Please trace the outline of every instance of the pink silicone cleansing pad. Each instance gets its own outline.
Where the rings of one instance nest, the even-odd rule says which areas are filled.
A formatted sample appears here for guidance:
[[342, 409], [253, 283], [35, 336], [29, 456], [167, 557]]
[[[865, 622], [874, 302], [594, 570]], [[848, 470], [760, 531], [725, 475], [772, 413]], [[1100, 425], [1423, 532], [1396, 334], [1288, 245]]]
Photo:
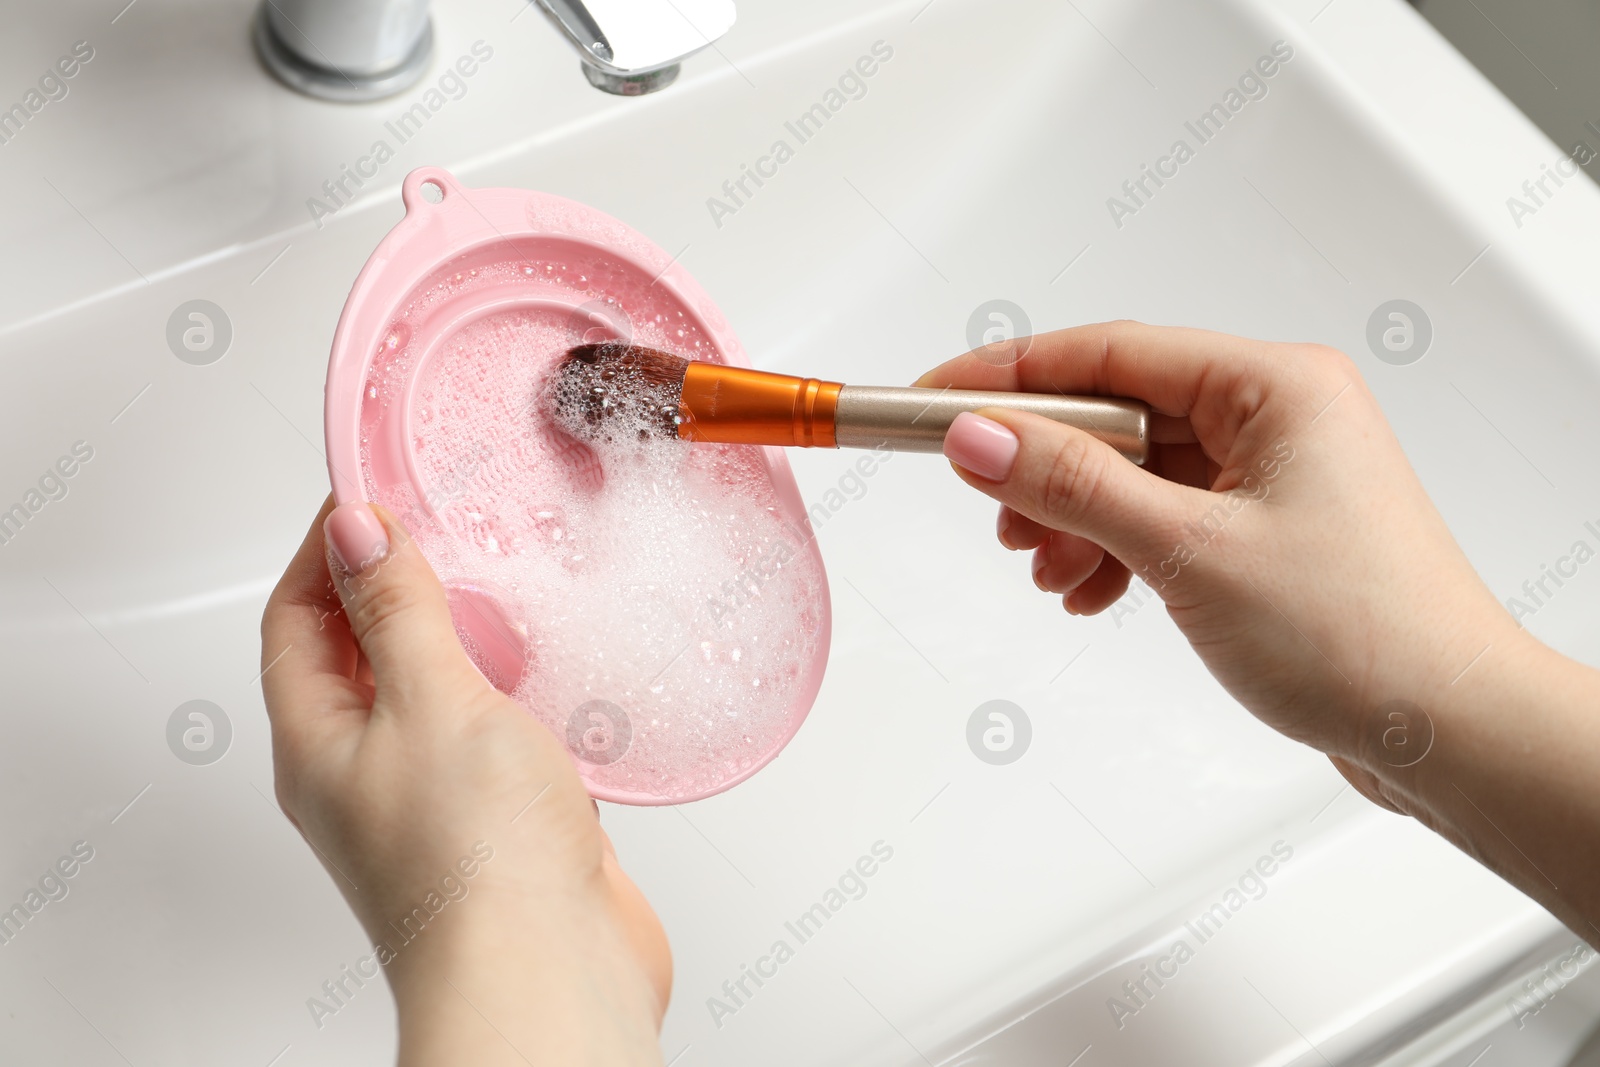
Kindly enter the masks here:
[[466, 189], [444, 170], [422, 167], [402, 182], [405, 217], [380, 243], [355, 282], [336, 331], [326, 388], [326, 452], [336, 500], [381, 503], [403, 522], [446, 586], [458, 635], [479, 670], [564, 740], [593, 796], [630, 804], [680, 803], [724, 791], [772, 760], [799, 728], [820, 687], [829, 642], [830, 608], [824, 571], [792, 473], [780, 449], [672, 442], [587, 445], [553, 423], [545, 382], [568, 347], [618, 336], [693, 359], [749, 365], [737, 339], [707, 295], [664, 251], [619, 221], [586, 206], [547, 194], [511, 189]]

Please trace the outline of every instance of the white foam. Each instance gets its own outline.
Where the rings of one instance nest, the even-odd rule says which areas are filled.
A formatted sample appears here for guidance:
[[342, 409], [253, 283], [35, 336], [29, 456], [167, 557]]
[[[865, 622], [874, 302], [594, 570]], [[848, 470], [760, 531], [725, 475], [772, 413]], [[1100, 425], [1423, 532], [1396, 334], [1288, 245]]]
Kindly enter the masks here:
[[[789, 733], [797, 702], [808, 697], [822, 622], [822, 577], [804, 531], [787, 524], [758, 449], [615, 437], [614, 443], [580, 444], [555, 426], [546, 387], [558, 360], [575, 341], [570, 313], [523, 308], [480, 320], [448, 339], [426, 363], [411, 398], [412, 447], [423, 491], [432, 499], [435, 520], [412, 531], [442, 579], [489, 589], [512, 622], [527, 629], [529, 667], [512, 695], [565, 741], [574, 712], [589, 701], [609, 701], [626, 713], [632, 737], [625, 754], [613, 763], [578, 762], [587, 779], [611, 789], [665, 799], [696, 795], [739, 776], [771, 754]], [[639, 280], [615, 274], [593, 280], [627, 313], [637, 342], [692, 358], [714, 351], [689, 317]], [[382, 347], [372, 378], [370, 404], [393, 403], [410, 372], [409, 329], [403, 320]], [[454, 291], [515, 276], [592, 280], [570, 265], [536, 262], [458, 275], [412, 309], [416, 315]], [[409, 486], [372, 486], [368, 491], [398, 514], [416, 510]], [[609, 735], [603, 729], [590, 743], [604, 750]]]

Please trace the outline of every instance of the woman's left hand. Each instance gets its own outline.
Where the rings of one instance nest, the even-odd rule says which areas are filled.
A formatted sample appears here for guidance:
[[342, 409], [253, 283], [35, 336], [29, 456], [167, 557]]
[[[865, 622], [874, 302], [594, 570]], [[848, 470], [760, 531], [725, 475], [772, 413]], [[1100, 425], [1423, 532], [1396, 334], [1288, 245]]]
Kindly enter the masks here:
[[664, 933], [650, 906], [622, 870], [566, 750], [547, 728], [482, 678], [459, 644], [440, 581], [399, 522], [359, 501], [336, 508], [328, 500], [270, 599], [263, 620], [263, 687], [272, 727], [276, 790], [282, 809], [313, 847], [361, 922], [375, 949], [352, 966], [371, 977], [381, 965], [393, 989], [400, 1015], [400, 1064], [572, 1063], [659, 1064], [658, 1030], [670, 990], [672, 965]]

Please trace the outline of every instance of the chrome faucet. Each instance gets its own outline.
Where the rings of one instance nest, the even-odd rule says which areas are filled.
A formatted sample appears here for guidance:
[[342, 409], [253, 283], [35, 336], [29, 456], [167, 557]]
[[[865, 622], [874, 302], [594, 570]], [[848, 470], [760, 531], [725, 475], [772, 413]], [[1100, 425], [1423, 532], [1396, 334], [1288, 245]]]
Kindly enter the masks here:
[[[262, 0], [254, 18], [253, 37], [260, 60], [279, 80], [298, 91], [322, 99], [347, 102], [375, 100], [407, 89], [427, 72], [434, 46], [428, 0]], [[536, 0], [537, 4], [579, 52], [584, 75], [593, 86], [618, 95], [640, 95], [664, 88], [675, 80], [682, 61], [720, 38], [734, 24], [735, 10], [732, 0]]]

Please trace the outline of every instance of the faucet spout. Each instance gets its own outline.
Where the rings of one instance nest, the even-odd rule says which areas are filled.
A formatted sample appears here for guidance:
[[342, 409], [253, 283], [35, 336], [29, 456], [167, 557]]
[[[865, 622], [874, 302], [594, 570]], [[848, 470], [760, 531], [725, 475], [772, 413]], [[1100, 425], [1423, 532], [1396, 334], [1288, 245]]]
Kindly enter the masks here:
[[[253, 35], [256, 51], [270, 72], [293, 89], [321, 99], [348, 102], [370, 101], [398, 93], [416, 83], [428, 68], [434, 43], [428, 0], [262, 0], [254, 18]], [[676, 79], [682, 60], [711, 45], [732, 27], [736, 14], [733, 0], [533, 0], [579, 52], [585, 77], [593, 86], [614, 94], [635, 96], [663, 89]]]
[[674, 82], [683, 60], [714, 43], [732, 27], [737, 13], [732, 0], [535, 0], [579, 52], [585, 77], [597, 88], [620, 95], [640, 95], [662, 89]]

